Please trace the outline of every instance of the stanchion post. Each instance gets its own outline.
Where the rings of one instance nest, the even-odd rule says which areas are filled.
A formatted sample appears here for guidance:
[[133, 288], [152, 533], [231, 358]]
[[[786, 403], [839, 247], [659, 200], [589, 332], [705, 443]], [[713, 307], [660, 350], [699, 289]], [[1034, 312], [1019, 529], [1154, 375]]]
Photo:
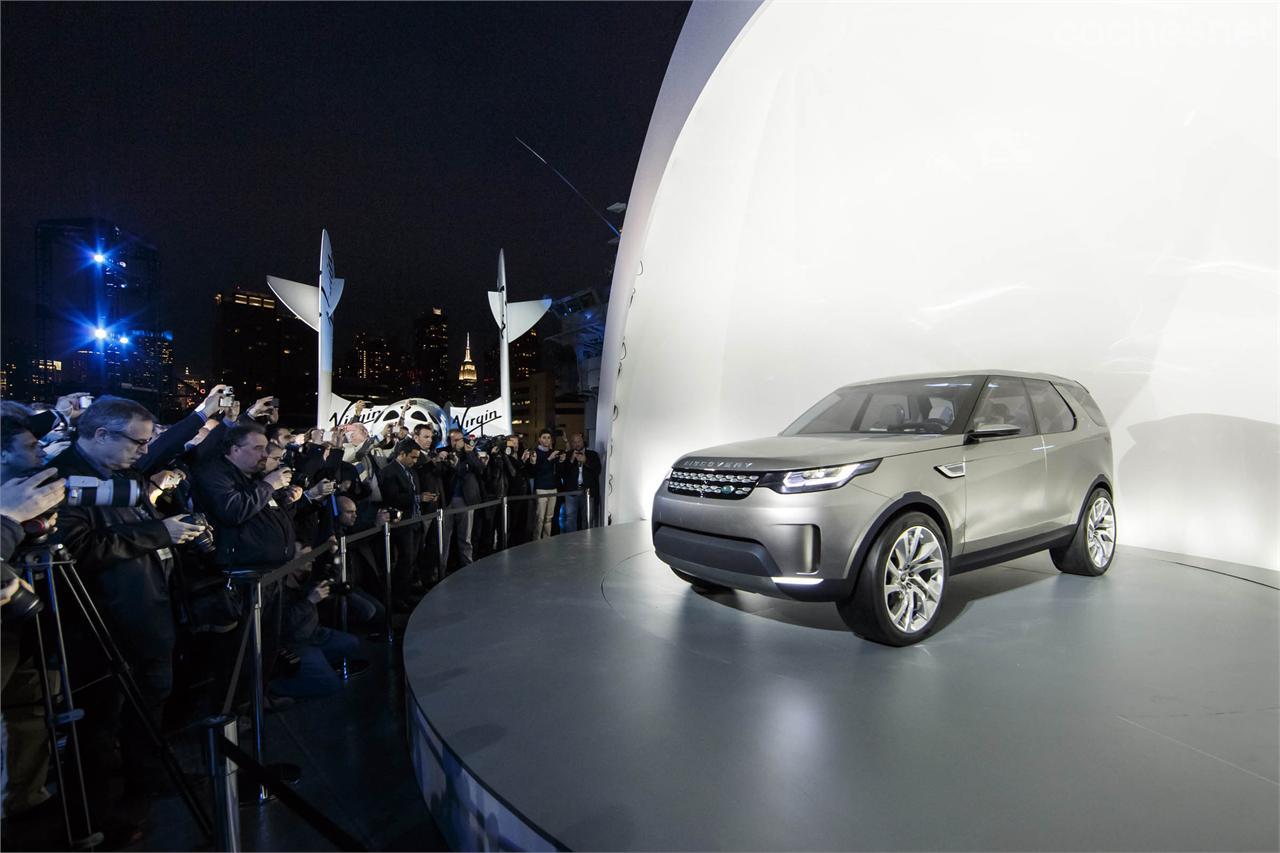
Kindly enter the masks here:
[[385, 642], [390, 643], [394, 642], [394, 632], [392, 624], [392, 616], [394, 612], [392, 577], [392, 560], [391, 527], [389, 519], [384, 525], [384, 537], [385, 593], [386, 631]]
[[[339, 537], [339, 582], [346, 585], [348, 578], [348, 549], [346, 535]], [[348, 633], [348, 607], [347, 596], [343, 595], [340, 602], [340, 626], [343, 633]]]
[[443, 507], [439, 507], [436, 513], [438, 549], [439, 559], [439, 577], [442, 582], [447, 574], [447, 556], [445, 548], [445, 536], [443, 524], [445, 515]]
[[214, 802], [215, 826], [217, 834], [218, 849], [232, 853], [240, 852], [240, 840], [236, 766], [223, 754], [219, 746], [220, 736], [239, 746], [236, 718], [230, 714], [208, 718], [205, 722], [207, 739], [206, 743], [207, 765]]
[[[251, 672], [252, 686], [251, 690], [252, 712], [254, 731], [253, 758], [260, 765], [264, 764], [263, 755], [264, 727], [264, 706], [265, 696], [262, 627], [262, 585], [260, 580], [255, 579], [250, 588], [251, 600]], [[262, 784], [254, 785], [256, 804], [260, 805], [270, 800], [272, 796]]]
[[586, 528], [589, 529], [592, 527], [591, 494], [590, 489], [584, 489], [583, 498], [585, 504]]
[[508, 498], [504, 493], [501, 498], [502, 534], [502, 547], [505, 551], [509, 546], [509, 527]]

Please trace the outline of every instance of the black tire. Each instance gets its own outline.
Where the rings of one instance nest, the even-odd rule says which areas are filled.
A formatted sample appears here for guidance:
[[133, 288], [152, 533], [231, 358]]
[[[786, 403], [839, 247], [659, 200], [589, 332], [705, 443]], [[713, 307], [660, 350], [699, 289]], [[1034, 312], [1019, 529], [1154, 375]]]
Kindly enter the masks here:
[[[1114, 559], [1114, 546], [1116, 526], [1116, 514], [1112, 497], [1109, 491], [1102, 487], [1097, 487], [1090, 494], [1081, 513], [1075, 534], [1067, 545], [1050, 549], [1050, 556], [1056, 567], [1062, 572], [1081, 576], [1096, 577], [1105, 573]], [[1091, 513], [1101, 498], [1105, 500], [1111, 511], [1111, 524], [1112, 550], [1105, 558], [1105, 562], [1099, 566], [1091, 557], [1088, 540], [1088, 529]]]
[[715, 584], [696, 577], [673, 567], [669, 566], [674, 574], [679, 578], [693, 587], [695, 591], [702, 593], [716, 593], [729, 591], [731, 588], [726, 586]]
[[[878, 533], [862, 565], [853, 595], [837, 604], [842, 619], [853, 632], [864, 639], [891, 646], [906, 646], [923, 640], [936, 628], [949, 575], [950, 557], [945, 538], [937, 523], [928, 515], [918, 512], [908, 512], [893, 519]], [[941, 569], [930, 569], [928, 575], [931, 579], [934, 572], [941, 572], [941, 585], [928, 620], [921, 628], [907, 632], [893, 622], [885, 592], [886, 581], [893, 547], [903, 533], [915, 527], [926, 527], [936, 540], [941, 558]]]

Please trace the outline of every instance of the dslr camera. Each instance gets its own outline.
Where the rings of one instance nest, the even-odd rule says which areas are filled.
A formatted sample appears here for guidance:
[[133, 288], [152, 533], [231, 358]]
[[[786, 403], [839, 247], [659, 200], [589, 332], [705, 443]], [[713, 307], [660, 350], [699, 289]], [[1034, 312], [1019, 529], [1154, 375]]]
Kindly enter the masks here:
[[216, 548], [212, 527], [203, 513], [192, 513], [179, 518], [185, 523], [202, 526], [202, 530], [195, 538], [189, 541], [188, 545], [197, 552], [203, 554], [212, 554]]

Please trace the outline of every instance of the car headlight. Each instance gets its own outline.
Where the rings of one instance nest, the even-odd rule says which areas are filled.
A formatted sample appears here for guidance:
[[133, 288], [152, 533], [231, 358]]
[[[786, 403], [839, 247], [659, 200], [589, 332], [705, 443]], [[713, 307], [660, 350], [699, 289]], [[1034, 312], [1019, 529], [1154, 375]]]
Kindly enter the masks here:
[[874, 471], [882, 460], [877, 459], [842, 465], [796, 471], [771, 473], [764, 476], [758, 484], [784, 494], [820, 491], [842, 487], [854, 477]]

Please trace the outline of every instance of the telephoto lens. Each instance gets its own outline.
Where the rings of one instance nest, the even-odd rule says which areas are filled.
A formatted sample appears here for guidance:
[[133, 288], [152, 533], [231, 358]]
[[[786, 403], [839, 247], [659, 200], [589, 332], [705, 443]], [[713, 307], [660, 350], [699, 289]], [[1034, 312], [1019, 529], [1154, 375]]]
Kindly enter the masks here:
[[87, 476], [71, 475], [66, 478], [66, 503], [70, 506], [97, 506], [130, 507], [140, 504], [142, 496], [142, 490], [139, 482], [125, 478], [116, 478], [105, 480]]
[[[40, 598], [24, 586], [19, 584], [7, 603], [0, 609], [0, 619], [9, 624], [17, 624], [26, 620], [43, 610], [44, 605]], [[6, 586], [17, 577], [16, 573], [6, 564], [3, 568], [3, 582]]]

